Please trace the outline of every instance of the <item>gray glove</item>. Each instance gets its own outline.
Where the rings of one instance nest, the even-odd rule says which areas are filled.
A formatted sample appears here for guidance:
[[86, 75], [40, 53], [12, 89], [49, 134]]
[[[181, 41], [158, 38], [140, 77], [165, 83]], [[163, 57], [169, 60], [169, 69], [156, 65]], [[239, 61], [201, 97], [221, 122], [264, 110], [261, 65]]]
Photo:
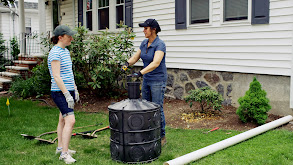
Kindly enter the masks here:
[[79, 96], [79, 93], [77, 89], [75, 91], [75, 100], [77, 103], [80, 99]]
[[70, 93], [71, 92], [67, 92], [65, 93], [64, 94], [64, 95], [68, 104], [68, 108], [74, 109], [74, 100]]

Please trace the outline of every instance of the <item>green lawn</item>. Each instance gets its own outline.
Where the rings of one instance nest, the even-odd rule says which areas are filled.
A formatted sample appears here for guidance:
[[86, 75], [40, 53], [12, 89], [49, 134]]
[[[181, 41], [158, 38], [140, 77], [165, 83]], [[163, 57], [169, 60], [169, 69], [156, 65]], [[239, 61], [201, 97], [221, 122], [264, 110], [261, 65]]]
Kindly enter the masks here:
[[[24, 133], [35, 136], [44, 132], [55, 130], [57, 125], [59, 110], [54, 108], [38, 106], [38, 102], [10, 100], [11, 117], [9, 116], [6, 104], [6, 98], [0, 98], [0, 164], [8, 165], [15, 164], [36, 164], [40, 165], [51, 164], [65, 164], [58, 160], [58, 156], [54, 154], [57, 144], [46, 145], [48, 144], [42, 144], [35, 140], [26, 140], [20, 134]], [[256, 165], [293, 165], [293, 133], [289, 131], [276, 129], [278, 130], [272, 130], [241, 143], [218, 152], [196, 161], [190, 164], [201, 164], [212, 165], [217, 164], [245, 165], [249, 164]], [[162, 153], [158, 160], [154, 161], [148, 165], [161, 165], [167, 161], [220, 141], [238, 134], [242, 132], [226, 130], [218, 130], [208, 134], [201, 133], [208, 130], [192, 130], [174, 129], [167, 127], [167, 145], [162, 148]], [[99, 138], [91, 139], [86, 139], [77, 136], [72, 138], [70, 148], [78, 151], [74, 157], [78, 162], [74, 164], [97, 165], [110, 165], [123, 164], [115, 162], [111, 159], [109, 145], [110, 131], [106, 130], [97, 134]], [[80, 112], [76, 112], [76, 127], [98, 123], [102, 123], [102, 125], [95, 127], [76, 130], [76, 132], [90, 130], [99, 127], [103, 127], [108, 125], [108, 118], [107, 114], [101, 113], [94, 113], [92, 114]], [[43, 136], [46, 139], [55, 138], [56, 134]]]

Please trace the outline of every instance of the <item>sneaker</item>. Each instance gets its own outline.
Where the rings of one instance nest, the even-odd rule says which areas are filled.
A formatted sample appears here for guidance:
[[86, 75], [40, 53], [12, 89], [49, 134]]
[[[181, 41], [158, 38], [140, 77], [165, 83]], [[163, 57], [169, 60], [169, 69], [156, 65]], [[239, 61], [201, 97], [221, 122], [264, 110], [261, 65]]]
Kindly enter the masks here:
[[63, 161], [67, 164], [71, 164], [76, 162], [76, 160], [75, 159], [71, 157], [72, 156], [67, 153], [64, 154], [61, 154], [59, 158], [59, 160], [65, 160]]
[[166, 142], [166, 137], [162, 137], [161, 140], [161, 146], [162, 146], [166, 145], [167, 141]]
[[[68, 154], [72, 156], [72, 155], [76, 153], [76, 152], [77, 151], [68, 149]], [[61, 154], [62, 150], [63, 149], [60, 149], [56, 148], [56, 154]]]

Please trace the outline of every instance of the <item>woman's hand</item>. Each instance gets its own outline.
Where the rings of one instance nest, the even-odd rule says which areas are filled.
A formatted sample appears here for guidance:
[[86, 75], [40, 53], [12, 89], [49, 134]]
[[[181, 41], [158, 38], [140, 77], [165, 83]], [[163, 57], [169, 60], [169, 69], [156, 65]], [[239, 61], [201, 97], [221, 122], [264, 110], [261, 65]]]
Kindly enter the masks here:
[[63, 93], [66, 99], [66, 101], [68, 104], [68, 108], [74, 109], [74, 100], [70, 93], [71, 92], [66, 91], [68, 92]]
[[80, 99], [79, 96], [79, 93], [77, 89], [75, 89], [75, 100], [77, 103]]

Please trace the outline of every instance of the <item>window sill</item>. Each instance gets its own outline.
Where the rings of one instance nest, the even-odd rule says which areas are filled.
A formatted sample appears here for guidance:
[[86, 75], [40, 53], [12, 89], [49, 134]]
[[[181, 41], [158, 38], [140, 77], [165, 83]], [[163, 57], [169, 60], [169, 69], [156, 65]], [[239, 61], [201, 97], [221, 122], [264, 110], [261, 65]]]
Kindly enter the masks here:
[[212, 24], [210, 23], [199, 23], [195, 24], [190, 24], [186, 27], [189, 28], [203, 28], [212, 26]]
[[235, 20], [233, 21], [226, 21], [221, 23], [222, 26], [232, 26], [247, 25], [251, 25], [251, 22], [247, 20]]
[[109, 33], [116, 33], [120, 32], [124, 30], [123, 28], [118, 28], [114, 30], [112, 30], [106, 29], [108, 30], [104, 29], [95, 31], [88, 31], [88, 34], [91, 35], [101, 34], [102, 32], [106, 32], [107, 31]]

